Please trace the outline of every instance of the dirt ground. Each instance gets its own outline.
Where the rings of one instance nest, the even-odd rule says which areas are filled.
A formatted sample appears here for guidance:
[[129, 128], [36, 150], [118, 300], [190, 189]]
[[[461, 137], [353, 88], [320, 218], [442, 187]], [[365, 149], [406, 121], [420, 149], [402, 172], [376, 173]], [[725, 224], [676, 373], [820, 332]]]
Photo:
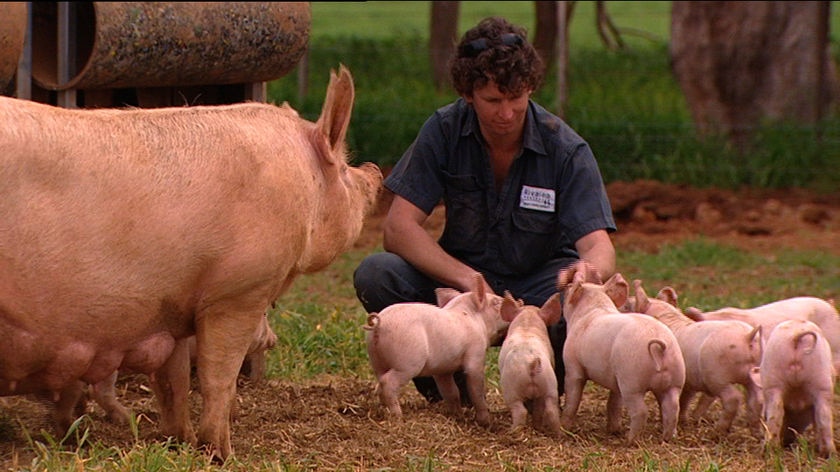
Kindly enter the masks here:
[[[429, 405], [409, 386], [402, 395], [405, 419], [404, 423], [387, 422], [370, 380], [336, 375], [303, 384], [279, 380], [255, 383], [241, 378], [238, 394], [239, 413], [231, 431], [238, 462], [254, 469], [290, 466], [295, 470], [403, 470], [407, 469], [486, 470], [544, 470], [552, 467], [562, 470], [640, 470], [650, 463], [657, 470], [668, 467], [683, 469], [689, 460], [693, 470], [703, 470], [712, 463], [724, 470], [744, 471], [767, 469], [757, 438], [740, 416], [730, 434], [717, 438], [708, 422], [688, 426], [672, 444], [659, 445], [656, 409], [652, 408], [642, 446], [632, 449], [604, 431], [605, 392], [596, 389], [584, 396], [577, 433], [558, 440], [528, 429], [509, 433], [510, 417], [497, 388], [488, 390], [493, 426], [484, 430], [471, 421], [471, 409], [463, 420], [449, 416], [440, 404]], [[751, 251], [771, 251], [781, 247], [810, 248], [840, 255], [840, 194], [818, 195], [799, 190], [774, 191], [701, 189], [642, 181], [611, 184], [608, 189], [620, 230], [613, 236], [617, 250], [655, 251], [660, 245], [700, 234]], [[10, 470], [28, 465], [31, 455], [27, 448], [26, 431], [38, 438], [40, 430], [50, 429], [49, 410], [45, 404], [22, 397], [0, 398], [0, 468]], [[117, 384], [123, 402], [138, 415], [140, 441], [158, 441], [154, 405], [145, 376], [126, 376]], [[89, 405], [90, 440], [128, 449], [136, 442], [129, 428], [108, 424], [96, 406]], [[381, 242], [382, 210], [370, 217], [356, 248], [372, 248]], [[439, 231], [443, 212], [436, 210], [428, 230]], [[194, 422], [198, 418], [200, 397], [193, 394]]]

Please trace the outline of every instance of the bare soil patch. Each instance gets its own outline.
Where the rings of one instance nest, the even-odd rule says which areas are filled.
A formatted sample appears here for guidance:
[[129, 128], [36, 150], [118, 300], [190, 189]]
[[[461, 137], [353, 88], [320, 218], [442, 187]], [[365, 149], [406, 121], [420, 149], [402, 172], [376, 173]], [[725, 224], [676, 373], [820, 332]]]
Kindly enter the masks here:
[[[541, 470], [552, 466], [559, 469], [640, 470], [648, 463], [659, 469], [671, 468], [704, 470], [710, 463], [734, 472], [770, 468], [756, 431], [750, 429], [743, 415], [737, 419], [731, 433], [718, 438], [709, 421], [686, 425], [671, 444], [659, 443], [658, 409], [650, 398], [650, 415], [641, 446], [626, 446], [621, 437], [605, 433], [606, 392], [590, 385], [581, 407], [574, 434], [555, 439], [529, 429], [510, 433], [510, 417], [497, 388], [491, 385], [487, 393], [493, 424], [489, 430], [477, 426], [472, 420], [472, 410], [466, 409], [464, 418], [451, 418], [440, 404], [429, 404], [409, 385], [402, 394], [405, 422], [387, 421], [370, 378], [336, 375], [303, 383], [275, 380], [256, 383], [240, 378], [237, 417], [233, 425], [232, 436], [238, 462], [254, 469], [267, 468], [267, 464], [290, 464], [298, 469], [339, 470], [437, 469], [458, 470], [485, 470], [503, 467], [513, 470]], [[799, 190], [771, 191], [702, 189], [643, 181], [611, 184], [608, 188], [620, 230], [613, 237], [618, 250], [656, 251], [660, 246], [700, 235], [751, 251], [775, 251], [781, 247], [806, 248], [840, 255], [840, 195], [817, 195]], [[39, 438], [41, 430], [51, 431], [50, 409], [46, 404], [27, 397], [0, 397], [0, 468], [17, 469], [30, 463], [26, 434]], [[158, 441], [157, 416], [145, 376], [123, 376], [117, 385], [123, 402], [138, 414], [140, 441]], [[90, 440], [130, 450], [136, 442], [128, 427], [109, 424], [97, 406], [89, 404]], [[370, 217], [355, 248], [373, 248], [380, 244], [383, 209]], [[440, 231], [444, 217], [439, 207], [429, 223], [429, 231]], [[783, 458], [785, 468], [801, 468], [797, 454], [788, 452]], [[194, 422], [200, 412], [200, 395], [192, 394]], [[710, 414], [713, 420], [719, 411], [716, 404]]]

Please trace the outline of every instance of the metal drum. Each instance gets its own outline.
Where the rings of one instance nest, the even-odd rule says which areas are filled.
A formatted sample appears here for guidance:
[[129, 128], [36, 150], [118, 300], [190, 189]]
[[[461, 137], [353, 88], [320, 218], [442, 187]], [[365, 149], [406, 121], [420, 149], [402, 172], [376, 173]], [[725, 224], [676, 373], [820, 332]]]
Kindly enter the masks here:
[[27, 23], [27, 4], [23, 2], [0, 2], [0, 95], [5, 90], [14, 77], [23, 48]]
[[70, 79], [62, 83], [58, 78], [57, 47], [58, 8], [56, 2], [33, 2], [33, 33], [32, 74], [34, 82], [48, 90], [181, 86], [203, 84], [229, 84], [268, 81], [284, 76], [294, 68], [305, 52], [312, 22], [309, 2], [69, 2], [72, 17], [69, 21]]

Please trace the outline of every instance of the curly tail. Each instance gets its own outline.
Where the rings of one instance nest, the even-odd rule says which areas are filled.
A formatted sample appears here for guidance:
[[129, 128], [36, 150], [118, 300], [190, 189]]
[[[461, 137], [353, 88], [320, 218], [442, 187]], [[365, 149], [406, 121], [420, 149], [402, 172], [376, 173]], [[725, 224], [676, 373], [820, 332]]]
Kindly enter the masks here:
[[655, 364], [656, 371], [660, 372], [663, 370], [666, 345], [662, 340], [654, 339], [648, 342], [648, 351], [651, 357]]
[[[818, 336], [816, 332], [812, 331], [806, 331], [797, 334], [793, 339], [794, 349], [797, 350], [801, 350], [804, 354], [809, 355], [812, 353], [816, 346], [818, 341]], [[806, 342], [802, 341], [807, 337], [811, 337], [810, 342]]]
[[363, 325], [363, 329], [370, 331], [374, 331], [379, 325], [380, 319], [377, 313], [370, 313], [367, 317], [365, 325]]
[[379, 333], [377, 329], [380, 322], [380, 318], [377, 313], [371, 313], [367, 316], [366, 323], [361, 327], [365, 330], [370, 332], [368, 340], [369, 346], [378, 344]]

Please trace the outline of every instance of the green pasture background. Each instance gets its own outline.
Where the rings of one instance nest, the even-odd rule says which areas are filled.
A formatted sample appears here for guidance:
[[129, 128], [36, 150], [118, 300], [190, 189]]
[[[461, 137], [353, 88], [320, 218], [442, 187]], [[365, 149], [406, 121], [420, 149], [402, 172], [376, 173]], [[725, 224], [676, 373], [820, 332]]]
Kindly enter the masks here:
[[[607, 182], [618, 180], [653, 179], [665, 182], [726, 188], [753, 187], [802, 187], [828, 192], [837, 188], [840, 159], [840, 120], [836, 113], [816, 127], [791, 123], [763, 126], [758, 130], [754, 149], [745, 155], [736, 155], [719, 140], [697, 141], [685, 100], [669, 68], [668, 46], [671, 2], [607, 2], [607, 8], [626, 43], [626, 51], [608, 51], [599, 40], [595, 25], [595, 1], [578, 1], [570, 25], [570, 58], [569, 97], [565, 112], [566, 120], [591, 144]], [[288, 101], [308, 119], [318, 117], [330, 70], [342, 63], [349, 67], [355, 78], [357, 94], [349, 141], [356, 162], [373, 161], [386, 167], [394, 164], [414, 138], [419, 127], [436, 108], [456, 98], [452, 90], [437, 94], [432, 86], [428, 47], [430, 2], [313, 2], [306, 93], [302, 93], [297, 69], [269, 85], [269, 100], [276, 102]], [[459, 35], [486, 16], [499, 15], [525, 27], [533, 35], [535, 19], [533, 2], [461, 2]], [[553, 108], [556, 79], [552, 70], [535, 98], [546, 107]], [[832, 44], [837, 45], [840, 20], [836, 7], [832, 9]]]

